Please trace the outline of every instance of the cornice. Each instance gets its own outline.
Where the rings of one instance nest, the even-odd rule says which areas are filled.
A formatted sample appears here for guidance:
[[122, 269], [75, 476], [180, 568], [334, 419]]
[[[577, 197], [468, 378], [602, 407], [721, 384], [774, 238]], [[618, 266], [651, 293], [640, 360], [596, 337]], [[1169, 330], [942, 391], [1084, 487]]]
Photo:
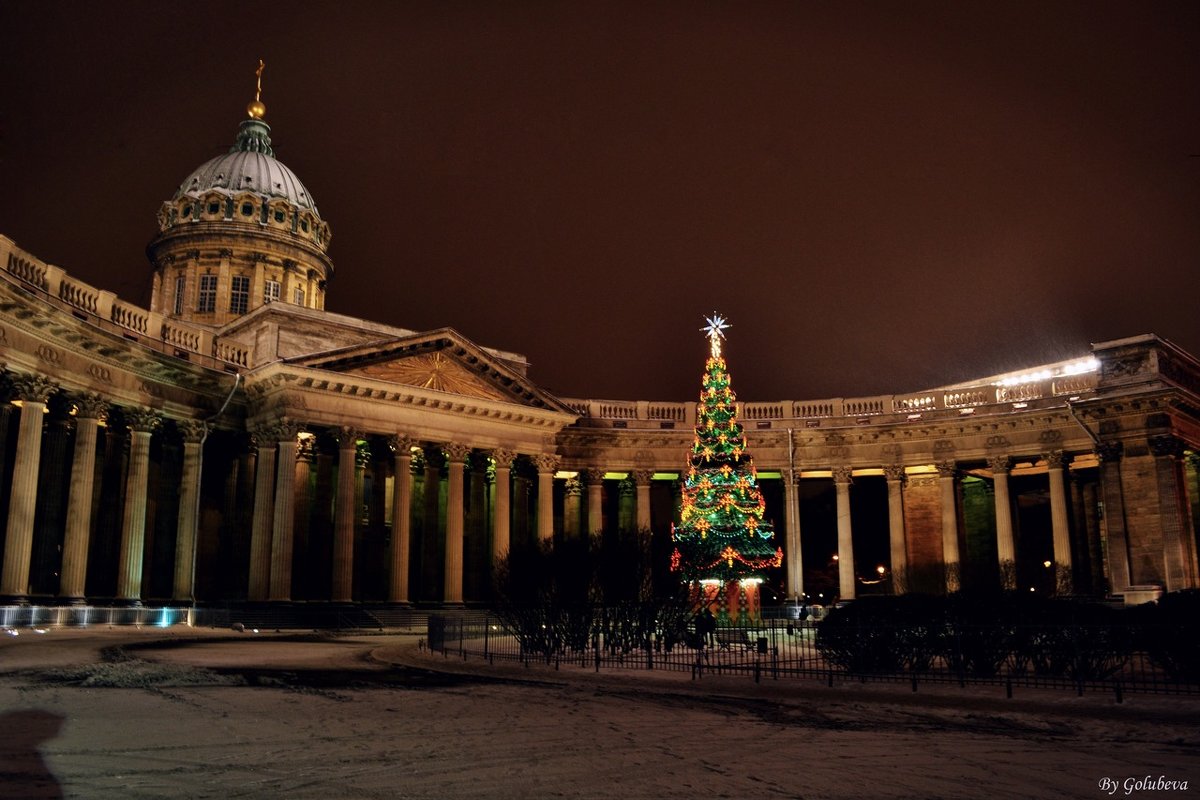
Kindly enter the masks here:
[[[309, 369], [276, 362], [246, 375], [246, 393], [249, 400], [257, 406], [270, 405], [273, 399], [284, 395], [351, 398], [398, 408], [416, 409], [518, 425], [539, 430], [541, 434], [553, 435], [575, 418], [566, 413], [477, 398], [454, 395], [352, 375]], [[322, 415], [319, 406], [305, 402], [300, 405], [315, 416]]]

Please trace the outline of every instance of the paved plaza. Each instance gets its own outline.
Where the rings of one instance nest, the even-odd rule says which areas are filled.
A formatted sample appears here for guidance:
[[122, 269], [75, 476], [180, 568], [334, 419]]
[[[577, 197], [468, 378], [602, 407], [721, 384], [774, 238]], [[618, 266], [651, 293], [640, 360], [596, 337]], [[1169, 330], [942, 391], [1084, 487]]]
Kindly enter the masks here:
[[906, 687], [792, 681], [755, 683], [743, 677], [692, 677], [683, 673], [607, 672], [495, 665], [428, 654], [416, 635], [328, 636], [176, 629], [20, 630], [0, 638], [0, 756], [6, 797], [146, 798], [658, 798], [706, 796], [737, 798], [1100, 798], [1104, 778], [1115, 782], [1118, 796], [1172, 796], [1170, 789], [1126, 795], [1122, 783], [1147, 777], [1197, 781], [1200, 698], [1129, 696], [1118, 706], [1111, 697], [1025, 690], [1009, 701], [995, 688], [924, 687], [915, 695]]

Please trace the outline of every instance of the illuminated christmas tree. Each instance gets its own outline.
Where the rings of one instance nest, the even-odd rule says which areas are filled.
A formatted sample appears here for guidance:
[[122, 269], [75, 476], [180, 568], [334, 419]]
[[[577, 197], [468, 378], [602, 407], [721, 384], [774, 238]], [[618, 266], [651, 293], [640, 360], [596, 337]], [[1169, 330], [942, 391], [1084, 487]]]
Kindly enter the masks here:
[[721, 616], [727, 616], [735, 605], [739, 619], [757, 616], [758, 590], [765, 569], [781, 566], [783, 551], [775, 545], [772, 524], [764, 518], [765, 504], [757, 483], [756, 472], [737, 415], [737, 408], [721, 346], [728, 323], [723, 317], [713, 314], [705, 328], [710, 346], [697, 413], [694, 442], [689, 455], [679, 523], [671, 529], [675, 547], [672, 557], [672, 568], [680, 571], [685, 580], [705, 585], [707, 600], [718, 604]]

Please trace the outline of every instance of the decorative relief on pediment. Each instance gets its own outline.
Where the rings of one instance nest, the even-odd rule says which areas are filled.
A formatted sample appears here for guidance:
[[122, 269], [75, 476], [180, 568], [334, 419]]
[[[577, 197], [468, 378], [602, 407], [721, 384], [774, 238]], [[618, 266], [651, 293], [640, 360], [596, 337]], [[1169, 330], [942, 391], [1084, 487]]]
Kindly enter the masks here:
[[365, 366], [348, 372], [356, 375], [448, 393], [490, 400], [505, 401], [510, 400], [507, 396], [472, 373], [456, 360], [441, 352], [413, 355], [399, 360]]

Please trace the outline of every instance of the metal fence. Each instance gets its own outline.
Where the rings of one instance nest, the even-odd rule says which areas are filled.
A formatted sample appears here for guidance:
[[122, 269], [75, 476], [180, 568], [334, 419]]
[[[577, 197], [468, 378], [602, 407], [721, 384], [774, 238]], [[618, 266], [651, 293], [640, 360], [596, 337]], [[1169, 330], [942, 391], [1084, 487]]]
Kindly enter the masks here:
[[[466, 615], [430, 614], [427, 632], [427, 647], [448, 657], [516, 663], [555, 670], [670, 670], [690, 673], [694, 680], [708, 674], [744, 676], [756, 680], [816, 679], [828, 684], [880, 682], [907, 684], [915, 693], [921, 684], [989, 685], [1003, 688], [1010, 698], [1015, 688], [1041, 688], [1077, 692], [1108, 692], [1120, 702], [1124, 693], [1200, 694], [1200, 683], [1173, 676], [1145, 652], [1137, 650], [1123, 652], [1091, 647], [1071, 648], [1071, 644], [1113, 640], [1114, 630], [1091, 627], [1027, 626], [1016, 631], [1027, 642], [1046, 646], [1001, 654], [984, 666], [972, 651], [972, 644], [1014, 631], [979, 627], [946, 635], [937, 650], [900, 654], [891, 668], [857, 667], [825, 642], [818, 646], [819, 621], [771, 619], [748, 625], [719, 626], [713, 634], [703, 638], [691, 627], [673, 637], [658, 631], [631, 637], [628, 631], [606, 626], [602, 613], [585, 633], [548, 630], [544, 636], [519, 635], [495, 615], [477, 613]], [[906, 638], [893, 628], [879, 639], [892, 642]]]

